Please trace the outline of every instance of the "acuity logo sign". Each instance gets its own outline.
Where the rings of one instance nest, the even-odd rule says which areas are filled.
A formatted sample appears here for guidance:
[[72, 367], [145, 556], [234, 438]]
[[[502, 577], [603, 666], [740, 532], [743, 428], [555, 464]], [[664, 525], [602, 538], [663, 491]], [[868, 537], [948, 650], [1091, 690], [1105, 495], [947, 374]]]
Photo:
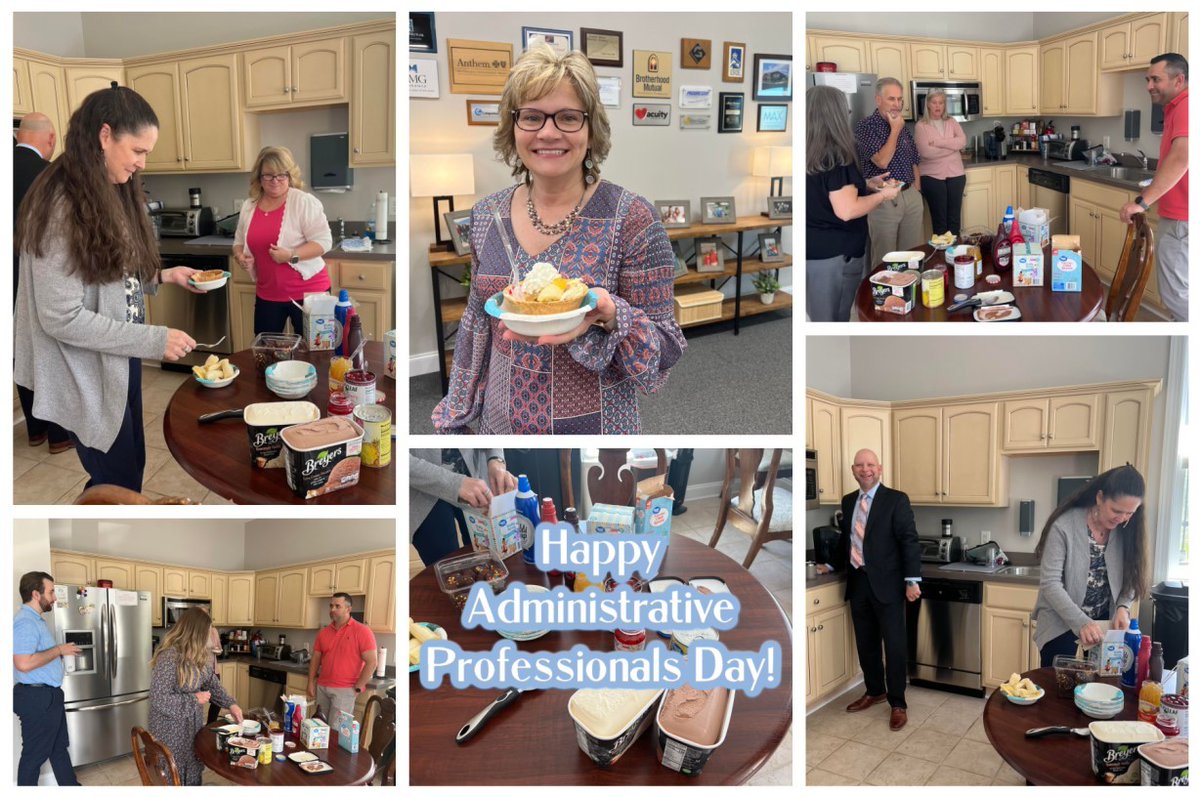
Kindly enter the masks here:
[[666, 126], [670, 125], [671, 109], [670, 104], [633, 103], [633, 125], [638, 126]]

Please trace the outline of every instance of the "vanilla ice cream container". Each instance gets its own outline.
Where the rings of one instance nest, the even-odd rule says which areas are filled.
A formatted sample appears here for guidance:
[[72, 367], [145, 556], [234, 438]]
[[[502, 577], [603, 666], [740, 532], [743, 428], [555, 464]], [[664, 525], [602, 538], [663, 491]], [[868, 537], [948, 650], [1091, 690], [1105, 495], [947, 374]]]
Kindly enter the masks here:
[[575, 724], [576, 736], [580, 749], [601, 767], [607, 768], [617, 761], [653, 722], [655, 708], [663, 689], [580, 689], [573, 694], [568, 703], [568, 712]]
[[654, 736], [660, 762], [664, 767], [691, 776], [699, 775], [715, 750], [723, 744], [727, 734], [736, 692], [720, 687], [710, 690], [698, 690], [690, 686], [684, 686], [667, 692], [660, 704], [656, 717]]
[[1134, 721], [1092, 721], [1088, 726], [1091, 738], [1091, 763], [1094, 776], [1107, 783], [1137, 782], [1137, 771], [1129, 772], [1139, 761], [1137, 750], [1141, 745], [1164, 741], [1164, 735], [1158, 728], [1149, 723]]
[[274, 402], [253, 403], [244, 407], [243, 416], [247, 429], [251, 465], [258, 468], [275, 468], [284, 466], [280, 455], [283, 444], [279, 434], [286, 428], [293, 425], [314, 421], [320, 419], [320, 410], [314, 403], [306, 401], [280, 401]]

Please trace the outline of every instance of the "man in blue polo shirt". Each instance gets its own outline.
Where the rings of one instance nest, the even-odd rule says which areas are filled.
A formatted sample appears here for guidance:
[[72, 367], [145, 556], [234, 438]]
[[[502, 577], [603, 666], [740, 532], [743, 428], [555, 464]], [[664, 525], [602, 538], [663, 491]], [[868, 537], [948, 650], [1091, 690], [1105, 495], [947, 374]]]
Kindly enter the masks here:
[[13, 707], [21, 721], [22, 749], [17, 775], [17, 786], [37, 786], [42, 764], [49, 758], [58, 786], [78, 786], [68, 751], [69, 742], [62, 687], [64, 668], [61, 657], [78, 655], [81, 651], [74, 643], [56, 645], [53, 635], [41, 615], [53, 608], [55, 601], [53, 577], [48, 573], [36, 571], [24, 574], [19, 581], [19, 592], [24, 604], [14, 617], [13, 640], [14, 688]]

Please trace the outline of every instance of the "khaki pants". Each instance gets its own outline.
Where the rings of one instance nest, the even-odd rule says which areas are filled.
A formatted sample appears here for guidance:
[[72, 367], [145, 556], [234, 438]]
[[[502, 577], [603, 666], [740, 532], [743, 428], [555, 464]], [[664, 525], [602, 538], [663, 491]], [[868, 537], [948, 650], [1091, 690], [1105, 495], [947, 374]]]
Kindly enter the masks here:
[[329, 724], [336, 727], [338, 711], [345, 711], [353, 715], [356, 693], [352, 687], [344, 688], [333, 688], [317, 685], [316, 698], [318, 710], [322, 711]]
[[920, 193], [914, 188], [905, 189], [895, 200], [885, 200], [868, 215], [870, 242], [870, 258], [868, 267], [871, 271], [882, 261], [882, 257], [889, 252], [914, 248], [922, 243], [924, 204]]
[[1157, 228], [1156, 254], [1158, 277], [1158, 289], [1164, 305], [1172, 315], [1173, 320], [1187, 322], [1188, 314], [1188, 222], [1184, 221], [1160, 218]]

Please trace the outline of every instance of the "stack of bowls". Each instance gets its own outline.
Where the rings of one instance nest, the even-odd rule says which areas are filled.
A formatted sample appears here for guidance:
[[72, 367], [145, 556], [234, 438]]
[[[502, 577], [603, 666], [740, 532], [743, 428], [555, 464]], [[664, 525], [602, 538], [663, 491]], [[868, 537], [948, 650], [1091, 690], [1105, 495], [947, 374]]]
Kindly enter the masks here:
[[[507, 639], [520, 642], [534, 640], [546, 635], [548, 631], [544, 629], [539, 630], [520, 631], [502, 630], [498, 630], [497, 633]], [[530, 593], [548, 593], [550, 590], [543, 586], [531, 584], [525, 584], [525, 589]]]
[[1124, 694], [1120, 688], [1102, 682], [1092, 682], [1078, 685], [1074, 691], [1074, 702], [1077, 708], [1086, 715], [1095, 719], [1111, 719], [1122, 711], [1124, 703]]
[[271, 392], [284, 399], [301, 399], [313, 390], [317, 381], [317, 373], [315, 367], [310, 363], [298, 360], [287, 360], [274, 363], [267, 367], [265, 374], [266, 385]]

